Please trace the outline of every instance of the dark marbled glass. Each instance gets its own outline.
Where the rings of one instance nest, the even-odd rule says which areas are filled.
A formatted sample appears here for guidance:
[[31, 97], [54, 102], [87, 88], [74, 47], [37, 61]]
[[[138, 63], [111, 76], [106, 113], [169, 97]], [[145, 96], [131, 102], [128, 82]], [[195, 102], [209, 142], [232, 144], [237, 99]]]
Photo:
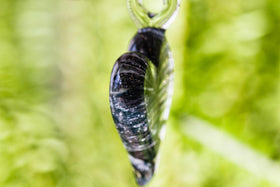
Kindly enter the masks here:
[[160, 142], [160, 135], [164, 125], [168, 117], [170, 108], [173, 84], [173, 61], [171, 53], [165, 37], [165, 30], [161, 29], [147, 27], [139, 30], [132, 40], [129, 47], [129, 52], [124, 54], [116, 61], [112, 71], [110, 83], [110, 105], [112, 114], [116, 127], [125, 147], [129, 154], [129, 158], [134, 169], [136, 180], [139, 185], [144, 185], [151, 180], [155, 170], [156, 158]]

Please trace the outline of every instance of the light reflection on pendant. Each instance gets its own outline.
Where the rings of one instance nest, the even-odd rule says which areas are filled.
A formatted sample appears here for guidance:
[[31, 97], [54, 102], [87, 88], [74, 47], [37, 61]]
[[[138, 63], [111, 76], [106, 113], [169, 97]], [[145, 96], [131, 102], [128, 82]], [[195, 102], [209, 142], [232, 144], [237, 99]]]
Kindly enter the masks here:
[[165, 37], [165, 30], [156, 28], [147, 27], [139, 30], [130, 43], [129, 52], [122, 55], [116, 62], [112, 71], [110, 83], [110, 105], [112, 114], [116, 127], [126, 149], [129, 154], [129, 158], [134, 169], [136, 180], [139, 185], [145, 185], [150, 181], [155, 171], [156, 159], [160, 142], [160, 133], [168, 117], [171, 104], [171, 100], [173, 85], [173, 61], [171, 53]]

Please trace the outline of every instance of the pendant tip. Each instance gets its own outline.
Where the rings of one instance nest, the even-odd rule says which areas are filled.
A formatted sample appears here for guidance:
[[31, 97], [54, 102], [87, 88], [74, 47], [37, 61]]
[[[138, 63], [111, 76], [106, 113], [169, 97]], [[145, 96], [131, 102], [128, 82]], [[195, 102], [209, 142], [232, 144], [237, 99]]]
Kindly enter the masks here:
[[144, 186], [148, 184], [151, 180], [154, 174], [154, 164], [149, 163], [145, 163], [145, 164], [140, 166], [139, 164], [136, 168], [133, 164], [134, 169], [134, 173], [136, 181], [139, 186]]
[[139, 186], [144, 186], [150, 182], [154, 174], [155, 168], [155, 163], [153, 162], [146, 161], [139, 159], [130, 157], [131, 162], [134, 170], [134, 174], [135, 178], [136, 181]]

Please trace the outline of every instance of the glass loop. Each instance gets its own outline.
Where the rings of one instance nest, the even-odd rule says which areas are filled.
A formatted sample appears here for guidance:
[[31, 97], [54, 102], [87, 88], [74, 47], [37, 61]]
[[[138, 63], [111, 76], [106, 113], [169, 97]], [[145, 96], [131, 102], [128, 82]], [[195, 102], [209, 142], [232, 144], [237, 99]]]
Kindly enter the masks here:
[[143, 4], [142, 0], [127, 0], [127, 5], [131, 16], [136, 25], [140, 28], [147, 27], [153, 27], [165, 29], [168, 27], [175, 17], [177, 13], [180, 2], [180, 0], [162, 0], [163, 6], [162, 10], [160, 12], [156, 13], [150, 12]]

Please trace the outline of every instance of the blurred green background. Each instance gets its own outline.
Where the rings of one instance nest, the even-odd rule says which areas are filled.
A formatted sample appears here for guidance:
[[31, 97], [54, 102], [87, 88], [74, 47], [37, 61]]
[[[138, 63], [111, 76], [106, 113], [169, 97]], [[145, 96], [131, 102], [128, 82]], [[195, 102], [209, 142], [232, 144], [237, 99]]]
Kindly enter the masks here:
[[[116, 59], [127, 50], [129, 41], [136, 32], [136, 27], [129, 17], [125, 0], [1, 0], [0, 5], [0, 187], [136, 187], [128, 158], [112, 120], [109, 107], [109, 80], [112, 66]], [[265, 187], [280, 186], [280, 111], [280, 4], [279, 0], [235, 0], [231, 1], [213, 0], [182, 0], [178, 16], [167, 31], [167, 35], [175, 60], [175, 84], [173, 102], [165, 140], [161, 144], [160, 155], [161, 159], [157, 173], [149, 187]]]

